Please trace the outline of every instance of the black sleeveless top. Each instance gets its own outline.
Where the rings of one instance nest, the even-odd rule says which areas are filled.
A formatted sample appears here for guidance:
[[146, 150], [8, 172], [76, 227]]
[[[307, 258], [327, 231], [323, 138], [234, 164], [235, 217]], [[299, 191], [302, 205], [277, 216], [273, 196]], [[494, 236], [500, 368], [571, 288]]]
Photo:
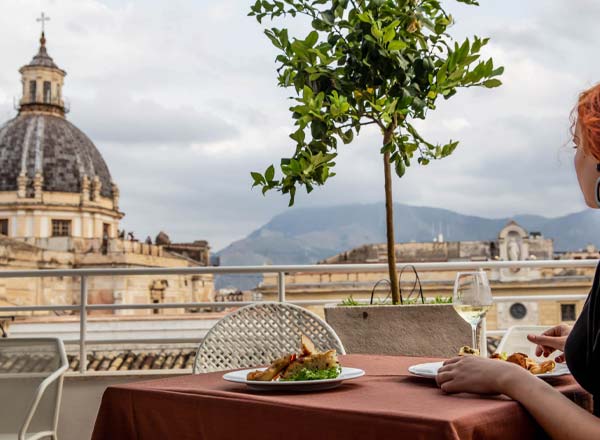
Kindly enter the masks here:
[[594, 397], [594, 414], [600, 418], [600, 264], [596, 270], [592, 288], [583, 309], [566, 342], [565, 349], [565, 358], [570, 371], [579, 384]]

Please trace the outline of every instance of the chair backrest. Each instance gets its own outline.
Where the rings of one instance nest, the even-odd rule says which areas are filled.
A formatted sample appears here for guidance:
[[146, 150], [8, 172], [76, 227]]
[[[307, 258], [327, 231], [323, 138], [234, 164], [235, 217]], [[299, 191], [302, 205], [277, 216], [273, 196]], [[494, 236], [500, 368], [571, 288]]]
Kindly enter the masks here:
[[520, 352], [525, 354], [531, 358], [539, 360], [543, 358], [535, 356], [536, 345], [527, 340], [527, 334], [540, 334], [551, 327], [547, 326], [513, 326], [508, 329], [501, 340], [496, 350], [496, 353], [500, 353], [504, 352], [510, 355], [511, 353]]
[[56, 430], [62, 387], [62, 376], [68, 367], [67, 358], [62, 341], [57, 338], [0, 338], [0, 434], [25, 432], [29, 433], [44, 432], [52, 432]]
[[317, 350], [337, 349], [338, 354], [346, 354], [343, 345], [333, 329], [317, 315], [303, 308], [288, 303], [264, 302], [243, 307], [225, 317], [212, 327], [199, 346], [194, 365], [194, 373], [200, 373], [266, 365], [275, 359], [289, 353], [299, 353], [301, 333], [307, 335], [314, 343]]

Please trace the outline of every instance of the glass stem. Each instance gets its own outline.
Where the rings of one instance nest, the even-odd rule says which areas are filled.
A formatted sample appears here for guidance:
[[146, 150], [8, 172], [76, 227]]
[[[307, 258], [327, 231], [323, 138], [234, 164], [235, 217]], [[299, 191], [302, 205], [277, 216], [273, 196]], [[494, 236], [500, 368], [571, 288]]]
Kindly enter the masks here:
[[477, 324], [473, 325], [474, 324], [471, 324], [472, 334], [472, 348], [476, 349], [476, 350], [478, 349], [477, 336]]

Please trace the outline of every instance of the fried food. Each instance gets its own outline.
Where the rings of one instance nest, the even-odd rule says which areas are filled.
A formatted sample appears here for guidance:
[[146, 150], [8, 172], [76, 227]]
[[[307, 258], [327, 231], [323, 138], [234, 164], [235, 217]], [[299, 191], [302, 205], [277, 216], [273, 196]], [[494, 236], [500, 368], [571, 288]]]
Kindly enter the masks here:
[[535, 360], [528, 357], [527, 356], [525, 360], [526, 362], [526, 367], [529, 371], [530, 370], [534, 367], [538, 365], [536, 361]]
[[316, 352], [316, 349], [314, 344], [312, 340], [305, 335], [303, 333], [301, 336], [301, 349], [302, 355], [307, 356], [309, 356]]
[[538, 364], [535, 359], [529, 358], [525, 353], [514, 353], [507, 357], [504, 353], [500, 354], [496, 353], [490, 357], [493, 359], [502, 360], [516, 364], [525, 369], [536, 375], [541, 374], [552, 372], [556, 366], [555, 361], [551, 360], [544, 361]]
[[254, 371], [247, 374], [247, 380], [258, 381], [270, 381], [272, 380], [291, 364], [292, 361], [295, 356], [293, 355], [287, 355], [273, 361], [269, 368], [263, 371], [261, 370]]
[[265, 370], [252, 371], [247, 374], [247, 380], [256, 381], [266, 381], [279, 380], [290, 381], [324, 379], [336, 378], [341, 373], [341, 368], [338, 361], [336, 351], [332, 349], [324, 352], [318, 352], [315, 347], [314, 343], [306, 335], [301, 335], [300, 340], [300, 354], [289, 354], [276, 360]]
[[550, 372], [554, 370], [555, 366], [556, 366], [555, 361], [551, 360], [547, 360], [539, 364], [540, 365], [536, 364], [529, 369], [529, 371], [533, 374], [542, 374]]
[[327, 370], [338, 365], [337, 355], [335, 350], [330, 350], [323, 353], [314, 353], [308, 356], [300, 357], [292, 362], [285, 371], [281, 375], [282, 379], [288, 379], [297, 375], [302, 369], [315, 370]]
[[528, 369], [527, 362], [528, 358], [526, 354], [517, 352], [509, 356], [506, 360], [508, 362], [514, 363], [520, 366], [525, 369]]
[[477, 349], [472, 348], [468, 346], [465, 346], [461, 347], [459, 352], [459, 356], [470, 355], [472, 355], [479, 356], [480, 354], [479, 350]]
[[[490, 356], [491, 359], [509, 362], [518, 365], [536, 375], [552, 372], [556, 366], [555, 361], [549, 360], [539, 363], [534, 359], [530, 358], [524, 353], [517, 352], [507, 356], [507, 353], [495, 353]], [[460, 348], [459, 356], [470, 355], [479, 355], [479, 351], [466, 346]]]

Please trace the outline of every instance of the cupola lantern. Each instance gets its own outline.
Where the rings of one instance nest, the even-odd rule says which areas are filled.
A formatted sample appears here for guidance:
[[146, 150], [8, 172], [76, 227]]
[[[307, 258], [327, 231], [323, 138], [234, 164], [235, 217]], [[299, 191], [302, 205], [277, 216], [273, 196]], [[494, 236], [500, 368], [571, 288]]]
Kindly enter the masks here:
[[19, 112], [41, 112], [64, 116], [66, 110], [64, 101], [62, 95], [62, 89], [66, 72], [58, 67], [48, 53], [46, 48], [45, 23], [49, 18], [43, 12], [40, 18], [36, 19], [42, 23], [42, 29], [38, 53], [34, 56], [30, 63], [22, 67], [19, 71], [22, 76], [22, 87], [23, 93], [19, 103]]

